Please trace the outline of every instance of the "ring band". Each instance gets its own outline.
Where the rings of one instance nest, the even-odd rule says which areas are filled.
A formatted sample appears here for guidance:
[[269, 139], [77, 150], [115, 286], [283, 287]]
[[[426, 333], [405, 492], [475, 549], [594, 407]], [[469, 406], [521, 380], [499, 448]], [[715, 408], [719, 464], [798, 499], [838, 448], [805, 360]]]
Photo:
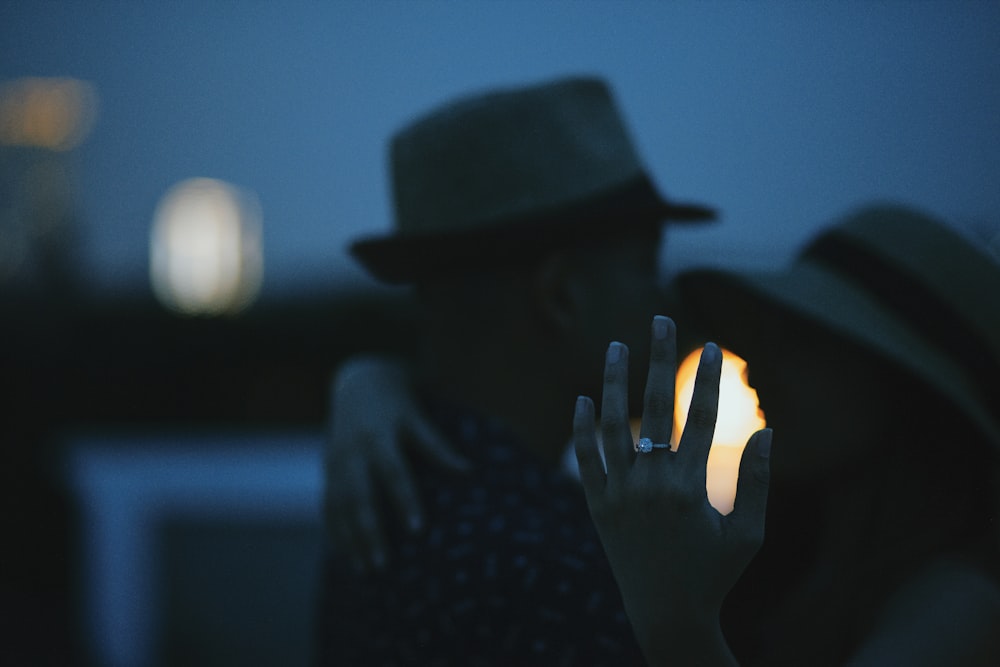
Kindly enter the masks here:
[[636, 444], [636, 450], [640, 453], [647, 453], [651, 452], [655, 449], [670, 449], [670, 445], [663, 443], [655, 443], [649, 438], [642, 437]]

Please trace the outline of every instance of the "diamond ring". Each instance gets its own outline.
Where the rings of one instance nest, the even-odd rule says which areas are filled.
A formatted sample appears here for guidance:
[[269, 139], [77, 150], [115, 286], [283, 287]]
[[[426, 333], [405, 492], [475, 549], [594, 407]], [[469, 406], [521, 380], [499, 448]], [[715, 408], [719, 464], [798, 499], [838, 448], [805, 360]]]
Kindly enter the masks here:
[[636, 444], [636, 450], [640, 453], [647, 453], [651, 452], [655, 449], [670, 449], [670, 445], [663, 443], [655, 443], [649, 438], [642, 437]]

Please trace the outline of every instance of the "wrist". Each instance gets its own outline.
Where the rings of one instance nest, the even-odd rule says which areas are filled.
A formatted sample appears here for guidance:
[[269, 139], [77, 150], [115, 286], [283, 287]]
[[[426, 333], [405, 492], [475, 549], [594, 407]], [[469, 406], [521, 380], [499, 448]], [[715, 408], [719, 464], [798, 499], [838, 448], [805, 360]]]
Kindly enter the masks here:
[[718, 614], [698, 615], [694, 613], [680, 613], [670, 616], [662, 616], [641, 626], [632, 626], [649, 667], [684, 664], [688, 665], [732, 667], [738, 664], [730, 650], [721, 629]]

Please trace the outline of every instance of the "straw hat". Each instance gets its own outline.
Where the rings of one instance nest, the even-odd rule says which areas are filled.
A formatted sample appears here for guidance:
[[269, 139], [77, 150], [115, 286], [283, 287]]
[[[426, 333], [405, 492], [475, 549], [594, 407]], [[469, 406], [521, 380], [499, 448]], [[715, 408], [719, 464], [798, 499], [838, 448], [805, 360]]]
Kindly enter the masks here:
[[624, 231], [629, 225], [669, 220], [694, 221], [713, 219], [714, 212], [703, 206], [671, 202], [659, 194], [636, 153], [607, 85], [598, 78], [573, 77], [525, 87], [496, 90], [456, 100], [428, 113], [397, 133], [391, 141], [390, 160], [395, 212], [395, 229], [391, 234], [359, 240], [352, 244], [351, 253], [375, 276], [389, 282], [403, 282], [521, 260], [574, 241]]
[[1000, 262], [985, 249], [942, 222], [923, 213], [900, 206], [880, 205], [862, 209], [834, 224], [808, 245], [786, 272], [765, 274], [737, 273], [711, 269], [692, 270], [678, 276], [677, 286], [685, 308], [709, 331], [726, 332], [728, 341], [736, 350], [765, 343], [770, 330], [791, 316], [854, 340], [906, 370], [955, 404], [996, 447], [1000, 447]]

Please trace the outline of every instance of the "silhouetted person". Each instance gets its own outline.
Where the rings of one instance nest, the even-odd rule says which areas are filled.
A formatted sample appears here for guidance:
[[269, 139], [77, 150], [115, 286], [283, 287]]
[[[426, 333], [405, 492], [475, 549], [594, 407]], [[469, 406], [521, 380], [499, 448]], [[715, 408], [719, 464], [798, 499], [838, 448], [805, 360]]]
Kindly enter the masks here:
[[[604, 394], [609, 478], [625, 479], [607, 496], [603, 468], [596, 456], [586, 400], [580, 407], [581, 474], [631, 618], [651, 664], [685, 664], [695, 656], [709, 664], [810, 665], [991, 665], [1000, 663], [1000, 556], [998, 552], [1000, 397], [1000, 268], [995, 257], [940, 221], [898, 206], [875, 206], [850, 215], [816, 237], [788, 271], [755, 275], [704, 269], [685, 273], [676, 281], [686, 316], [748, 361], [750, 376], [777, 441], [771, 461], [764, 547], [739, 577], [756, 543], [751, 521], [761, 507], [758, 483], [767, 480], [760, 441], [744, 456], [740, 495], [746, 509], [734, 546], [705, 497], [701, 457], [706, 456], [704, 439], [677, 455], [657, 449], [636, 458], [626, 429], [621, 362], [611, 362]], [[673, 356], [654, 356], [647, 393], [660, 391], [659, 406], [672, 405]], [[413, 408], [398, 394], [385, 414], [359, 411], [352, 417], [374, 423], [416, 424]], [[355, 377], [352, 386], [363, 389], [368, 381], [392, 394], [392, 378], [382, 369]]]
[[[571, 435], [570, 416], [575, 395], [601, 386], [600, 353], [613, 338], [626, 341], [643, 354], [651, 321], [661, 302], [657, 278], [661, 228], [665, 221], [710, 219], [709, 209], [672, 203], [658, 194], [637, 157], [606, 86], [596, 79], [579, 78], [479, 94], [449, 103], [405, 127], [392, 140], [391, 157], [396, 228], [389, 236], [357, 242], [352, 251], [377, 278], [412, 285], [421, 311], [421, 357], [414, 372], [415, 390], [434, 426], [470, 465], [471, 471], [458, 476], [415, 457], [410, 463], [423, 507], [423, 530], [416, 533], [388, 528], [387, 567], [359, 576], [342, 553], [331, 558], [320, 631], [323, 659], [333, 664], [496, 665], [619, 665], [639, 658], [615, 585], [594, 533], [578, 483], [561, 466]], [[340, 478], [365, 478], [368, 470], [351, 467], [358, 461], [378, 459], [377, 449], [357, 457], [349, 452], [372, 444], [353, 440], [346, 449], [332, 450], [327, 466]], [[343, 377], [336, 411], [380, 410], [380, 397], [371, 401], [350, 391], [350, 377]], [[355, 526], [341, 524], [341, 547], [359, 539]], [[345, 490], [333, 484], [328, 490], [334, 506]]]
[[[749, 360], [751, 377], [778, 442], [773, 459], [772, 510], [759, 573], [774, 609], [743, 609], [744, 615], [770, 615], [775, 629], [758, 637], [763, 657], [806, 656], [833, 664], [851, 655], [900, 664], [971, 664], [980, 647], [994, 665], [1000, 657], [1000, 596], [997, 589], [1000, 422], [1000, 264], [985, 249], [927, 214], [901, 207], [881, 206], [858, 211], [816, 238], [787, 272], [772, 276], [743, 276], [709, 272], [690, 273], [680, 283], [686, 301], [709, 332]], [[760, 599], [759, 589], [740, 592], [750, 600]], [[742, 627], [735, 604], [731, 628]], [[990, 638], [990, 651], [980, 644]]]

